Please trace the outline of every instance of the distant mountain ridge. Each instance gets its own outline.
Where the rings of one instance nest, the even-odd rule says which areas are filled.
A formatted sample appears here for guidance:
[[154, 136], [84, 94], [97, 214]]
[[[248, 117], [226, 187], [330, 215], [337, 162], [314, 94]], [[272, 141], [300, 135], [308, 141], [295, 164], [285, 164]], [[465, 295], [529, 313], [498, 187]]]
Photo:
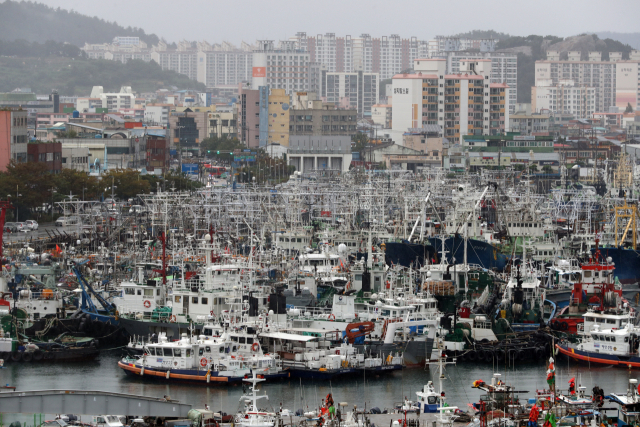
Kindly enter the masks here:
[[110, 42], [115, 36], [136, 36], [150, 45], [157, 44], [159, 38], [154, 34], [146, 34], [141, 28], [123, 27], [114, 22], [109, 22], [97, 17], [91, 17], [72, 11], [65, 10], [60, 8], [55, 9], [44, 4], [34, 2], [6, 0], [4, 3], [0, 3], [0, 40], [23, 40], [42, 43], [50, 40], [58, 42], [64, 42], [84, 47], [85, 42], [92, 43], [101, 43]]

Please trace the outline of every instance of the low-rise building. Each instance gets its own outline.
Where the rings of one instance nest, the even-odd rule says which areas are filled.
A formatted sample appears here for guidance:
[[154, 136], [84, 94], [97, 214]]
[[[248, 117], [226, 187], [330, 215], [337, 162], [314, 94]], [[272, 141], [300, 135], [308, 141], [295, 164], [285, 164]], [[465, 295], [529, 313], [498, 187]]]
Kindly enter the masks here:
[[351, 148], [351, 138], [348, 136], [341, 136], [291, 135], [288, 150], [288, 159], [289, 165], [294, 166], [296, 170], [305, 173], [310, 173], [319, 170], [332, 170], [338, 173], [348, 172], [352, 159]]
[[312, 108], [305, 109], [293, 110], [290, 113], [289, 131], [290, 135], [344, 135], [349, 136], [354, 135], [357, 131], [357, 111], [353, 109], [344, 110], [336, 109], [334, 105], [323, 104], [321, 100], [312, 101]]
[[549, 114], [525, 114], [517, 113], [509, 116], [509, 132], [517, 132], [521, 135], [545, 136], [549, 135]]
[[31, 142], [27, 144], [27, 162], [44, 163], [50, 173], [57, 174], [61, 172], [62, 168], [62, 144], [59, 142], [50, 142], [46, 143], [40, 142]]

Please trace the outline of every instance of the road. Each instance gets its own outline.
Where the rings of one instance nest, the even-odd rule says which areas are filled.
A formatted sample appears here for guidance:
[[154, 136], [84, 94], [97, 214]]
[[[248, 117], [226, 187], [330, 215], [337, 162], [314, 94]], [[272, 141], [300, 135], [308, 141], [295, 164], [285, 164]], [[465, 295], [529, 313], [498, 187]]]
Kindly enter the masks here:
[[77, 232], [79, 226], [75, 225], [72, 225], [60, 227], [56, 227], [53, 222], [48, 223], [40, 223], [38, 229], [34, 231], [11, 233], [4, 232], [3, 237], [4, 243], [26, 242], [43, 238], [48, 238], [47, 229], [52, 236], [53, 234], [53, 230], [62, 233], [63, 231], [69, 234]]

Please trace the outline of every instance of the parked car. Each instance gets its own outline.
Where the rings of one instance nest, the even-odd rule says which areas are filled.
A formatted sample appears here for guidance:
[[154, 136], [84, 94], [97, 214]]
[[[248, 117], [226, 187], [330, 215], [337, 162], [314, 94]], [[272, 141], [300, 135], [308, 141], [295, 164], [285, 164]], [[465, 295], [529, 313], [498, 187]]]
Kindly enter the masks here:
[[25, 223], [30, 230], [37, 230], [39, 226], [39, 224], [34, 220], [27, 220]]
[[27, 223], [21, 222], [15, 222], [16, 226], [20, 232], [26, 232], [30, 231], [30, 230], [26, 224]]
[[11, 222], [6, 222], [4, 226], [4, 231], [7, 232], [11, 233], [19, 231], [15, 223]]
[[68, 216], [64, 217], [61, 217], [56, 220], [55, 225], [58, 226], [64, 226], [73, 225], [77, 224], [79, 220], [77, 216]]

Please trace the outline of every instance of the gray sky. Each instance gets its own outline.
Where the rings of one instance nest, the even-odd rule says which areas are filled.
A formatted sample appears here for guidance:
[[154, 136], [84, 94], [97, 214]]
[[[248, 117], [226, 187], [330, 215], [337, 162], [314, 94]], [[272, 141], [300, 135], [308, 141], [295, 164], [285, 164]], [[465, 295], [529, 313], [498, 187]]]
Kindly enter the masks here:
[[353, 0], [224, 0], [39, 0], [49, 6], [69, 9], [127, 26], [136, 26], [171, 41], [184, 39], [214, 42], [225, 40], [236, 44], [242, 41], [253, 42], [257, 39], [281, 40], [303, 30], [309, 35], [332, 32], [338, 36], [368, 34], [375, 36], [398, 34], [404, 38], [414, 36], [423, 39], [476, 29], [489, 29], [524, 36], [532, 34], [566, 36], [599, 31], [633, 32], [640, 31], [636, 21], [640, 11], [640, 0], [372, 0], [363, 1]]

